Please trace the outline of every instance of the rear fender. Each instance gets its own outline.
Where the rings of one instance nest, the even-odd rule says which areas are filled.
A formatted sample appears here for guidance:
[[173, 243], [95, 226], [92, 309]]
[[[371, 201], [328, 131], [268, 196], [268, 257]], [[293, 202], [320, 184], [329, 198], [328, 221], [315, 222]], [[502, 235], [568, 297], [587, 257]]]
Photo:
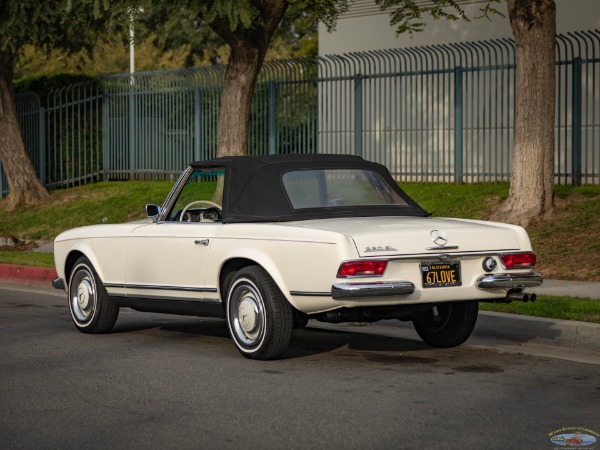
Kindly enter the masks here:
[[[289, 289], [280, 271], [274, 261], [265, 253], [255, 249], [237, 249], [235, 256], [232, 255], [224, 260], [219, 269], [219, 276], [223, 269], [228, 262], [238, 259], [245, 259], [251, 261], [260, 266], [266, 271], [273, 280], [289, 303], [296, 308], [299, 308], [289, 294]], [[226, 302], [227, 292], [220, 292], [220, 296], [223, 302]]]

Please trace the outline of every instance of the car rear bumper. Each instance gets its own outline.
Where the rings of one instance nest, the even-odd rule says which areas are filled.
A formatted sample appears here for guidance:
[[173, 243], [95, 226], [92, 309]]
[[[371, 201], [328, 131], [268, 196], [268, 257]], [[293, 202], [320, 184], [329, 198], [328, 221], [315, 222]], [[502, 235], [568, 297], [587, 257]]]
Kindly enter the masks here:
[[363, 283], [337, 283], [332, 285], [331, 295], [334, 300], [368, 297], [392, 296], [397, 295], [411, 295], [415, 290], [415, 285], [407, 281], [401, 281], [397, 282], [385, 282]]
[[540, 274], [532, 272], [533, 273], [519, 274], [489, 274], [479, 277], [476, 284], [479, 289], [510, 289], [521, 288], [536, 287], [542, 285], [543, 281], [543, 277]]

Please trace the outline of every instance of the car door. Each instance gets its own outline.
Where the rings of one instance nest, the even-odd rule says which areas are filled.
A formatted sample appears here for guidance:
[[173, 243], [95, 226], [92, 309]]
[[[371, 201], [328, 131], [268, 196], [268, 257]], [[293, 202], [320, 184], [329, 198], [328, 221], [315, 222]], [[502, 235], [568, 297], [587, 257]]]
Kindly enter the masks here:
[[209, 223], [187, 222], [157, 222], [134, 230], [127, 240], [125, 263], [126, 277], [126, 295], [132, 297], [218, 301], [216, 281], [207, 283], [205, 275], [211, 244], [218, 229], [223, 225], [219, 222]]

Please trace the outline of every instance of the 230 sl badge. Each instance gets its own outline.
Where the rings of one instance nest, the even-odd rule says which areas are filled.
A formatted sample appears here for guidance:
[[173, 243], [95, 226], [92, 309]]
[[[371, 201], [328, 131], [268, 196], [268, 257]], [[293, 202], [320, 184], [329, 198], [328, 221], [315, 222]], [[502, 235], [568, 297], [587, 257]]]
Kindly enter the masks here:
[[397, 251], [397, 249], [391, 246], [376, 246], [372, 247], [366, 247], [364, 251], [365, 253], [368, 252], [373, 252], [392, 251]]

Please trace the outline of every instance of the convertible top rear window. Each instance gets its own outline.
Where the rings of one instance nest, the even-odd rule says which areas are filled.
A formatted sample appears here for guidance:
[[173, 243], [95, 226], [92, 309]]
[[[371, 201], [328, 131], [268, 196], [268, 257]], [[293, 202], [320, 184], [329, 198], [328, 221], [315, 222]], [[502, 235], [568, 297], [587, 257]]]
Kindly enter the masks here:
[[316, 169], [312, 170], [295, 170], [286, 172], [282, 176], [282, 182], [289, 201], [294, 209], [317, 208], [329, 208], [355, 206], [383, 206], [387, 205], [402, 206], [407, 206], [406, 201], [390, 188], [389, 184], [377, 173], [369, 170], [359, 169]]

